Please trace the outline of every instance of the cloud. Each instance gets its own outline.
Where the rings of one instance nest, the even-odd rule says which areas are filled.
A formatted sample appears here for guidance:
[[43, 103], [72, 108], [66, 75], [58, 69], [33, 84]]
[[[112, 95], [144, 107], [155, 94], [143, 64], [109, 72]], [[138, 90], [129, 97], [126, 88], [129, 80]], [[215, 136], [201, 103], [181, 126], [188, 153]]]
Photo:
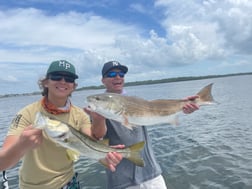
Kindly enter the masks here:
[[207, 0], [203, 1], [188, 1], [184, 0], [180, 1], [170, 1], [158, 0], [155, 6], [162, 7], [165, 9], [164, 13], [166, 17], [162, 22], [164, 27], [166, 28], [167, 34], [171, 42], [177, 46], [181, 47], [181, 51], [188, 50], [192, 57], [198, 57], [202, 56], [202, 52], [207, 57], [219, 57], [221, 54], [228, 55], [235, 52], [242, 52], [248, 54], [252, 54], [247, 50], [251, 47], [252, 27], [251, 17], [252, 15], [252, 3], [249, 1], [226, 0], [222, 1]]
[[89, 48], [98, 48], [102, 46], [110, 45], [114, 41], [113, 36], [127, 33], [129, 36], [133, 33], [135, 33], [136, 28], [129, 26], [125, 26], [119, 23], [115, 23], [98, 16], [88, 13], [68, 12], [55, 15], [47, 15], [46, 12], [32, 8], [27, 9], [16, 9], [5, 12], [1, 12], [1, 16], [0, 18], [1, 22], [0, 31], [2, 34], [0, 37], [2, 43], [22, 46], [35, 45], [58, 46], [68, 48], [78, 48], [82, 49]]
[[[17, 82], [24, 83], [28, 80], [33, 81], [29, 83], [31, 91], [38, 88], [34, 83], [44, 73], [50, 62], [56, 59], [67, 59], [76, 65], [77, 71], [80, 76], [79, 86], [96, 85], [100, 84], [100, 71], [104, 62], [110, 60], [117, 60], [128, 65], [130, 71], [127, 76], [128, 81], [155, 79], [177, 76], [211, 74], [249, 71], [252, 67], [251, 63], [252, 35], [252, 2], [244, 0], [225, 0], [221, 1], [211, 0], [196, 1], [180, 0], [156, 0], [154, 5], [147, 3], [123, 2], [123, 6], [116, 1], [102, 1], [101, 5], [95, 2], [88, 4], [84, 1], [71, 0], [60, 7], [50, 1], [45, 1], [33, 5], [33, 1], [25, 1], [12, 8], [0, 9], [0, 68], [5, 70], [0, 77], [0, 82], [16, 83]], [[22, 83], [17, 91], [23, 91]], [[120, 8], [125, 5], [125, 12]], [[224, 68], [225, 64], [229, 66]]]

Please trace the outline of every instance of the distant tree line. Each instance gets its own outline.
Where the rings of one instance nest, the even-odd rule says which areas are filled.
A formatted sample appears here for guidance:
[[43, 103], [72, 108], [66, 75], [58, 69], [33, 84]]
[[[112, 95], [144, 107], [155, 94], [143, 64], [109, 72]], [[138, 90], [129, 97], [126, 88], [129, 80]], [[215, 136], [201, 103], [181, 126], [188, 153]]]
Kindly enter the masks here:
[[[148, 85], [155, 84], [165, 83], [174, 82], [184, 81], [195, 80], [209, 79], [211, 78], [228, 77], [233, 76], [248, 75], [252, 75], [252, 72], [247, 72], [249, 73], [239, 73], [233, 74], [217, 75], [199, 76], [194, 76], [182, 77], [170, 78], [155, 80], [136, 81], [132, 82], [126, 82], [125, 85], [126, 87], [129, 86]], [[86, 90], [100, 89], [104, 89], [104, 86], [102, 85], [98, 85], [100, 86], [90, 86], [78, 88], [77, 91]]]
[[[217, 75], [199, 76], [178, 77], [174, 78], [170, 78], [155, 80], [136, 81], [132, 82], [126, 82], [125, 84], [126, 88], [128, 86], [130, 86], [147, 85], [164, 83], [175, 82], [184, 81], [195, 80], [199, 80], [213, 78], [226, 77], [235, 76], [248, 75], [252, 75], [252, 72], [248, 72], [246, 73], [237, 73], [233, 74]], [[32, 93], [14, 94], [12, 94], [0, 95], [0, 98], [8, 97], [21, 96], [25, 96], [38, 95], [42, 93], [40, 92], [32, 92]], [[104, 86], [102, 85], [98, 85], [100, 86], [90, 86], [78, 88], [77, 87], [76, 91], [88, 90], [103, 89], [104, 89]]]

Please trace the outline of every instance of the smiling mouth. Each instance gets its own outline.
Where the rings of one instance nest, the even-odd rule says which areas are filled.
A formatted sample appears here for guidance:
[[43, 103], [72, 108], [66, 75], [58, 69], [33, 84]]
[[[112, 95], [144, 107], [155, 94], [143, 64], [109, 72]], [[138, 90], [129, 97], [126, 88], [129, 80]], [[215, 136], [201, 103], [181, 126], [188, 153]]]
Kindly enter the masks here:
[[120, 82], [116, 82], [118, 83], [113, 83], [113, 85], [122, 85], [122, 83]]
[[56, 87], [57, 89], [62, 90], [67, 90], [67, 88], [65, 87]]

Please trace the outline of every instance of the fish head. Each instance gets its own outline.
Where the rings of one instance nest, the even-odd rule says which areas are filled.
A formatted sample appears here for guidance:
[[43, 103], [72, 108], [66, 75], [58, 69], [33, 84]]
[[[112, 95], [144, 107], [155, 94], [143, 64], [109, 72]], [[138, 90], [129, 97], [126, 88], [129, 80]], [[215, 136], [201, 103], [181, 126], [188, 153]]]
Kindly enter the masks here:
[[57, 120], [47, 119], [47, 123], [45, 128], [44, 128], [48, 136], [55, 140], [59, 141], [63, 141], [67, 140], [68, 136], [70, 131], [68, 126], [65, 124]]
[[104, 116], [109, 118], [110, 116], [108, 115], [111, 115], [121, 111], [123, 107], [122, 103], [120, 101], [120, 95], [112, 93], [105, 93], [101, 94], [91, 95], [87, 97], [88, 108], [92, 111], [96, 112]]

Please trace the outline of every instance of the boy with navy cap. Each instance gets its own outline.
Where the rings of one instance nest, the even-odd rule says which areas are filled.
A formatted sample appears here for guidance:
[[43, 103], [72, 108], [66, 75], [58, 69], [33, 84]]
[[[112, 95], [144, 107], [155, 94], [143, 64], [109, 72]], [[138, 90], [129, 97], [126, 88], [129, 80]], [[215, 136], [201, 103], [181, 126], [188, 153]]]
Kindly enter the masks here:
[[[129, 146], [133, 144], [141, 141], [145, 141], [145, 145], [142, 151], [142, 156], [145, 162], [145, 167], [139, 167], [124, 158], [117, 167], [117, 172], [112, 172], [106, 169], [107, 177], [107, 189], [138, 189], [142, 188], [149, 189], [165, 189], [167, 188], [164, 180], [161, 174], [162, 174], [161, 168], [156, 159], [149, 135], [145, 126], [135, 128], [132, 130], [127, 129], [127, 128], [117, 121], [106, 119], [107, 132], [104, 138], [109, 139], [109, 145], [115, 145], [124, 144], [125, 146]], [[127, 66], [123, 65], [116, 61], [110, 61], [105, 63], [102, 69], [102, 82], [106, 88], [106, 92], [113, 93], [123, 94], [124, 81], [124, 77], [128, 70]], [[184, 106], [184, 113], [191, 113], [199, 108], [198, 106], [190, 103]], [[197, 96], [188, 97], [190, 99], [197, 98]]]
[[110, 61], [106, 63], [105, 63], [102, 69], [102, 76], [104, 77], [110, 70], [114, 69], [118, 69], [124, 72], [125, 75], [128, 71], [128, 70], [127, 66], [122, 65], [117, 61]]

